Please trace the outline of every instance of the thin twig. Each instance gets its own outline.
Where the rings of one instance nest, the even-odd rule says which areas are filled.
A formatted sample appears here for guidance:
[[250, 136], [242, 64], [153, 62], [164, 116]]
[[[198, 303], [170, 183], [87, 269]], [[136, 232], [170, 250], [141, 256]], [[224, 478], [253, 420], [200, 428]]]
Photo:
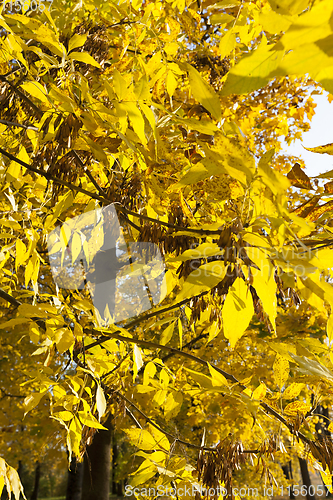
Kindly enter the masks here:
[[[168, 437], [174, 442], [177, 442], [191, 448], [207, 451], [216, 451], [216, 447], [209, 447], [197, 445], [184, 440], [180, 439], [159, 426], [139, 408], [131, 401], [124, 395], [119, 392], [118, 390], [112, 391], [130, 405], [149, 423], [158, 430]], [[255, 453], [259, 453], [259, 450], [243, 450], [242, 453], [244, 454]], [[141, 429], [143, 427], [139, 424]]]
[[105, 197], [107, 195], [106, 194], [102, 188], [97, 182], [92, 175], [90, 171], [86, 165], [83, 162], [78, 154], [74, 148], [72, 151], [74, 154], [74, 155], [80, 164], [83, 168], [87, 176], [97, 190], [101, 196]]
[[0, 153], [31, 171], [40, 175], [51, 181], [69, 188], [70, 189], [84, 194], [103, 203], [114, 203], [120, 212], [127, 215], [131, 215], [140, 219], [144, 220], [173, 229], [173, 230], [198, 234], [199, 236], [212, 235], [220, 235], [221, 230], [207, 230], [188, 227], [179, 226], [134, 212], [125, 208], [119, 203], [115, 203], [110, 199], [103, 195], [103, 196], [88, 191], [80, 187], [63, 180], [56, 178], [47, 172], [34, 167], [19, 159], [10, 153], [0, 148]]
[[37, 131], [39, 130], [37, 127], [30, 125], [19, 124], [19, 123], [9, 121], [1, 119], [0, 118], [0, 123], [8, 126], [24, 128], [25, 129]]

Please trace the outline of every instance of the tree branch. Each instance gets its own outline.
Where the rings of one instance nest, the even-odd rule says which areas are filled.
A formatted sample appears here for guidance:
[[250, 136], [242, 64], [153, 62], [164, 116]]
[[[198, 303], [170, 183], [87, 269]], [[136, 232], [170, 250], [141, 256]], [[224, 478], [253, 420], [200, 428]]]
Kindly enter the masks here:
[[[28, 170], [43, 176], [47, 179], [61, 185], [65, 186], [74, 191], [80, 192], [103, 203], [113, 203], [113, 201], [104, 195], [99, 195], [95, 193], [92, 193], [80, 187], [63, 180], [57, 178], [44, 171], [34, 167], [17, 158], [13, 155], [0, 148], [0, 153], [24, 167]], [[118, 203], [114, 203], [120, 212], [127, 215], [131, 215], [138, 218], [170, 228], [176, 231], [180, 231], [198, 234], [199, 236], [212, 235], [220, 235], [222, 230], [206, 230], [179, 226], [140, 214], [127, 209]], [[94, 186], [100, 191], [102, 188]]]
[[33, 167], [25, 162], [17, 158], [13, 155], [0, 148], [0, 153], [24, 167], [28, 170], [43, 176], [47, 179], [61, 185], [65, 186], [74, 191], [80, 192], [87, 195], [92, 198], [96, 199], [104, 203], [106, 202], [111, 203], [111, 201], [107, 199], [96, 194], [90, 192], [80, 187], [63, 180], [61, 180], [44, 171], [37, 168]]
[[[156, 343], [135, 338], [125, 337], [116, 332], [112, 332], [103, 341], [107, 340], [110, 338], [115, 338], [122, 341], [139, 345], [145, 347], [166, 350], [174, 354], [191, 360], [208, 368], [208, 362], [191, 354], [165, 345], [161, 345]], [[260, 401], [259, 405], [269, 414], [282, 423], [290, 432], [298, 437], [305, 443], [309, 445], [314, 442], [298, 431], [295, 431], [292, 426], [288, 423], [286, 419], [270, 406], [266, 402]], [[214, 365], [214, 369], [232, 383], [239, 386], [242, 390], [246, 390], [246, 386], [237, 380], [233, 375], [228, 373]], [[86, 349], [87, 350], [95, 345], [98, 345], [98, 341], [87, 346]]]
[[[166, 436], [173, 440], [173, 442], [177, 442], [191, 448], [198, 449], [196, 450], [212, 451], [212, 452], [216, 451], [216, 447], [208, 447], [204, 446], [196, 445], [187, 441], [180, 439], [162, 428], [157, 424], [149, 417], [142, 411], [131, 401], [127, 397], [116, 390], [114, 390], [113, 393], [117, 394], [120, 398], [127, 402], [127, 404], [131, 405], [143, 418], [154, 427], [161, 432]], [[243, 450], [242, 453], [245, 454], [251, 454], [251, 453], [255, 454], [261, 452], [258, 450]], [[142, 429], [142, 426], [137, 422], [137, 426]]]
[[74, 148], [72, 151], [74, 154], [74, 155], [84, 170], [87, 176], [97, 190], [101, 196], [106, 197], [106, 195], [104, 191], [100, 185], [99, 187], [99, 185], [92, 175], [90, 171], [87, 167], [83, 162]]
[[1, 119], [0, 118], [0, 123], [5, 125], [14, 127], [18, 127], [31, 130], [37, 131], [39, 130], [37, 127], [30, 125], [19, 124], [19, 123], [9, 121]]
[[0, 80], [8, 84], [16, 94], [30, 106], [40, 118], [41, 117], [43, 116], [43, 111], [39, 108], [15, 85], [11, 82], [9, 81], [1, 75], [0, 76]]
[[2, 298], [16, 307], [17, 307], [22, 304], [22, 303], [10, 295], [2, 289], [0, 287], [0, 297]]

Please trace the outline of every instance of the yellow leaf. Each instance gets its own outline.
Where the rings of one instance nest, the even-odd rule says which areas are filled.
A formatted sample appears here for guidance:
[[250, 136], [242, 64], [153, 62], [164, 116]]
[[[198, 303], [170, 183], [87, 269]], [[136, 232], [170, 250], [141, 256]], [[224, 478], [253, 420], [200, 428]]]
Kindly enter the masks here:
[[305, 384], [303, 383], [295, 383], [295, 382], [288, 386], [283, 393], [283, 398], [286, 399], [293, 399], [298, 396], [301, 391], [305, 386]]
[[274, 10], [280, 14], [288, 15], [289, 14], [293, 15], [295, 14], [299, 14], [308, 8], [309, 0], [268, 0]]
[[92, 428], [107, 430], [108, 429], [98, 422], [98, 421], [93, 415], [88, 413], [89, 412], [82, 411], [78, 411], [78, 416], [82, 424]]
[[82, 244], [80, 234], [76, 232], [75, 232], [72, 239], [71, 246], [72, 259], [72, 263], [74, 263], [76, 259], [79, 255], [81, 251]]
[[65, 411], [67, 410], [63, 411], [62, 411], [54, 413], [53, 414], [54, 417], [59, 419], [63, 421], [67, 421], [71, 420], [74, 416], [70, 411]]
[[105, 414], [106, 408], [106, 401], [103, 389], [102, 388], [99, 384], [97, 387], [96, 396], [96, 405], [99, 416], [99, 421], [104, 414]]
[[171, 339], [174, 331], [175, 323], [176, 322], [172, 322], [162, 333], [160, 339], [160, 344], [162, 345], [166, 345]]
[[310, 411], [311, 407], [311, 406], [301, 401], [296, 401], [291, 403], [290, 403], [285, 407], [284, 412], [286, 415], [295, 416], [299, 413], [301, 413], [306, 416], [306, 413]]
[[21, 87], [24, 91], [36, 98], [44, 103], [48, 105], [50, 105], [49, 101], [47, 97], [47, 92], [46, 90], [39, 82], [35, 81], [29, 81], [29, 82], [22, 84]]
[[182, 323], [179, 317], [178, 319], [178, 325], [179, 341], [179, 348], [182, 349], [183, 334], [183, 330]]
[[98, 68], [101, 68], [100, 64], [88, 53], [86, 52], [73, 52], [67, 55], [70, 60], [74, 60], [89, 64]]
[[134, 343], [133, 352], [133, 360], [134, 364], [133, 369], [133, 380], [134, 382], [137, 375], [137, 374], [143, 365], [143, 362], [140, 348], [135, 344]]
[[257, 247], [247, 247], [246, 252], [249, 258], [257, 265], [259, 269], [251, 268], [251, 273], [253, 280], [252, 284], [258, 295], [262, 303], [264, 310], [268, 316], [275, 332], [275, 321], [277, 314], [277, 306], [276, 291], [277, 287], [274, 276], [275, 274], [275, 269], [270, 260], [264, 251]]
[[212, 379], [209, 377], [203, 374], [187, 368], [185, 368], [185, 369], [198, 384], [203, 388], [207, 389], [211, 389], [213, 388]]
[[150, 378], [151, 379], [153, 379], [156, 373], [156, 367], [154, 363], [150, 361], [151, 362], [148, 362], [145, 368], [143, 378], [143, 384], [147, 386], [149, 385]]
[[252, 398], [253, 399], [257, 400], [261, 400], [265, 397], [267, 390], [266, 384], [262, 383], [253, 391]]
[[164, 414], [166, 421], [169, 421], [170, 419], [175, 417], [179, 412], [181, 408], [183, 401], [183, 397], [181, 393], [179, 392], [173, 391], [168, 394], [168, 395], [164, 405]]
[[216, 368], [209, 363], [208, 362], [208, 366], [212, 379], [212, 384], [214, 387], [217, 386], [228, 386], [228, 384], [227, 380], [220, 372], [216, 370]]
[[55, 337], [55, 341], [57, 348], [57, 349], [60, 354], [65, 352], [73, 347], [75, 340], [71, 330], [67, 328], [61, 328], [56, 330]]
[[191, 90], [194, 98], [217, 120], [220, 120], [221, 116], [221, 106], [220, 101], [218, 96], [211, 86], [204, 80], [200, 74], [195, 68], [188, 64], [185, 65], [189, 73], [189, 78]]
[[156, 442], [154, 438], [148, 430], [142, 429], [124, 429], [124, 431], [127, 435], [129, 439], [131, 444], [143, 450], [150, 451], [154, 450], [156, 447]]
[[47, 390], [45, 390], [41, 392], [36, 392], [31, 394], [24, 399], [24, 403], [25, 411], [24, 415], [25, 415], [30, 411], [37, 406], [45, 394], [46, 394]]
[[15, 265], [16, 273], [18, 268], [18, 267], [25, 262], [26, 258], [26, 247], [22, 240], [21, 239], [17, 239], [16, 242], [16, 252]]
[[158, 429], [156, 427], [149, 423], [148, 425], [149, 431], [155, 440], [159, 448], [160, 448], [168, 452], [170, 449], [170, 445], [169, 441], [165, 435], [164, 433], [163, 433]]
[[119, 109], [126, 111], [129, 119], [133, 127], [134, 132], [136, 133], [143, 144], [147, 144], [147, 140], [145, 134], [145, 123], [142, 115], [139, 109], [136, 104], [137, 103], [131, 102], [123, 102], [119, 104]]
[[226, 268], [222, 261], [214, 261], [207, 264], [201, 266], [190, 274], [186, 280], [179, 294], [175, 300], [175, 304], [185, 299], [198, 295], [204, 291], [209, 290], [218, 284], [225, 277]]
[[28, 263], [25, 270], [25, 287], [27, 288], [34, 271], [34, 265], [32, 260], [31, 258], [28, 262]]
[[243, 94], [251, 92], [266, 85], [270, 78], [270, 74], [276, 69], [283, 55], [283, 51], [274, 51], [270, 45], [267, 45], [267, 40], [265, 36], [263, 36], [260, 46], [246, 57], [242, 57], [238, 63], [230, 70], [227, 80], [221, 92], [222, 95], [237, 94]]
[[285, 384], [289, 376], [289, 361], [284, 357], [278, 354], [277, 353], [273, 366], [273, 374], [274, 380], [280, 391]]
[[213, 14], [210, 18], [210, 22], [213, 24], [225, 24], [230, 22], [235, 21], [235, 18], [232, 16], [228, 14], [223, 13], [219, 13], [217, 14]]
[[168, 93], [171, 98], [177, 88], [178, 82], [173, 72], [169, 70], [167, 74], [166, 81], [166, 88]]
[[330, 315], [327, 322], [327, 335], [330, 342], [333, 340], [333, 314], [330, 314]]
[[222, 38], [219, 45], [219, 49], [221, 58], [223, 58], [229, 55], [231, 51], [235, 49], [236, 43], [236, 33], [231, 30], [228, 30], [227, 32]]
[[82, 425], [77, 417], [74, 417], [71, 422], [69, 428], [69, 430], [67, 436], [67, 446], [69, 453], [69, 462], [71, 461], [72, 455], [79, 457], [80, 455], [80, 445], [82, 429]]
[[26, 498], [24, 494], [23, 489], [18, 473], [14, 468], [7, 465], [7, 479], [10, 486], [10, 491], [6, 493], [9, 493], [9, 495], [11, 490], [14, 494], [15, 500], [19, 500], [21, 497], [20, 495], [21, 493], [26, 500]]
[[69, 41], [68, 46], [68, 52], [84, 45], [87, 39], [87, 35], [86, 34], [82, 34], [82, 35], [76, 33], [73, 36]]
[[225, 336], [229, 341], [232, 347], [234, 347], [237, 341], [242, 337], [250, 322], [254, 313], [253, 303], [251, 294], [244, 280], [240, 278], [236, 278], [234, 284], [230, 287], [222, 309], [223, 327]]
[[280, 33], [281, 32], [285, 32], [290, 26], [292, 22], [291, 18], [288, 19], [287, 17], [279, 14], [273, 11], [266, 11], [259, 14], [259, 22], [262, 26], [264, 30], [272, 34]]
[[320, 469], [319, 470], [324, 484], [331, 494], [333, 492], [332, 479], [332, 474], [328, 466], [327, 465], [325, 471], [322, 470], [322, 468]]

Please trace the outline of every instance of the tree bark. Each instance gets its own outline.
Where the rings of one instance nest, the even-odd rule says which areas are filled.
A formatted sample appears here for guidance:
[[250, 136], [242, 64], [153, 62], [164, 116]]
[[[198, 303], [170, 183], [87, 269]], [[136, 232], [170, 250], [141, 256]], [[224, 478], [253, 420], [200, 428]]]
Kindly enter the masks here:
[[34, 488], [31, 495], [30, 500], [38, 500], [38, 496], [40, 479], [41, 472], [40, 468], [40, 464], [37, 460], [36, 464], [35, 473], [35, 477]]
[[304, 486], [305, 484], [306, 488], [306, 496], [307, 500], [315, 500], [315, 495], [311, 493], [310, 486], [311, 486], [311, 482], [307, 464], [307, 461], [304, 459], [299, 457], [299, 461], [300, 465], [302, 480]]
[[68, 475], [66, 495], [66, 500], [81, 500], [82, 492], [83, 468], [83, 463], [77, 462], [74, 456], [71, 461], [70, 467], [68, 471]]
[[109, 415], [106, 422], [103, 425], [109, 430], [100, 430], [95, 433], [92, 443], [87, 449], [84, 458], [84, 468], [82, 494], [82, 500], [109, 500], [110, 466], [111, 442], [111, 425], [112, 415]]
[[[294, 479], [293, 478], [292, 470], [292, 466], [291, 459], [286, 465], [282, 466], [282, 469], [286, 478], [290, 480]], [[295, 499], [294, 490], [293, 492], [293, 487], [290, 483], [290, 493], [289, 495], [291, 500], [293, 500]]]

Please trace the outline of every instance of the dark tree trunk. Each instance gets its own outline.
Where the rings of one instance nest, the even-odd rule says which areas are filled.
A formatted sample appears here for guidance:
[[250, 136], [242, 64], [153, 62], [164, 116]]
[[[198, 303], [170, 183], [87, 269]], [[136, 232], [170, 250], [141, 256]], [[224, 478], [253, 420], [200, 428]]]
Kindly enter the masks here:
[[300, 465], [302, 480], [304, 486], [305, 484], [307, 493], [306, 496], [307, 500], [315, 500], [315, 495], [311, 493], [311, 488], [310, 490], [311, 482], [310, 477], [308, 469], [307, 462], [305, 459], [299, 457], [299, 461]]
[[38, 496], [40, 479], [41, 472], [40, 468], [40, 464], [37, 460], [36, 464], [35, 473], [35, 477], [34, 488], [30, 498], [30, 500], [38, 500]]
[[71, 461], [70, 467], [68, 471], [68, 475], [66, 495], [66, 500], [81, 500], [82, 491], [83, 469], [83, 463], [77, 462], [74, 456]]
[[118, 452], [118, 447], [114, 432], [113, 431], [112, 440], [112, 465], [111, 469], [112, 475], [112, 494], [115, 495], [122, 497], [123, 495], [123, 481], [121, 481], [117, 480], [117, 474]]
[[87, 449], [84, 458], [84, 468], [82, 494], [82, 500], [109, 500], [110, 466], [111, 442], [111, 423], [112, 417], [110, 414], [107, 420], [103, 425], [109, 430], [100, 430], [95, 433], [92, 443]]
[[[329, 417], [329, 409], [327, 406], [326, 408], [319, 404], [314, 411], [314, 415], [319, 416], [319, 419], [315, 426], [316, 431], [318, 440], [323, 440], [331, 437], [331, 433], [328, 428], [330, 422]], [[325, 498], [331, 497], [333, 495], [329, 491], [327, 487], [324, 483], [323, 478], [322, 480], [325, 490]], [[312, 403], [313, 405], [314, 399], [312, 396]], [[333, 486], [333, 481], [332, 484]]]
[[[24, 466], [21, 460], [20, 461], [19, 459], [18, 464], [17, 472], [23, 487], [23, 488], [25, 487], [24, 484], [23, 478], [24, 470]], [[22, 492], [20, 495], [20, 499], [23, 499]]]
[[[282, 466], [282, 469], [286, 478], [287, 479], [291, 481], [293, 478], [292, 470], [292, 466], [291, 459], [286, 465]], [[294, 490], [293, 492], [293, 487], [290, 483], [290, 493], [289, 495], [291, 500], [293, 500], [295, 499]]]

